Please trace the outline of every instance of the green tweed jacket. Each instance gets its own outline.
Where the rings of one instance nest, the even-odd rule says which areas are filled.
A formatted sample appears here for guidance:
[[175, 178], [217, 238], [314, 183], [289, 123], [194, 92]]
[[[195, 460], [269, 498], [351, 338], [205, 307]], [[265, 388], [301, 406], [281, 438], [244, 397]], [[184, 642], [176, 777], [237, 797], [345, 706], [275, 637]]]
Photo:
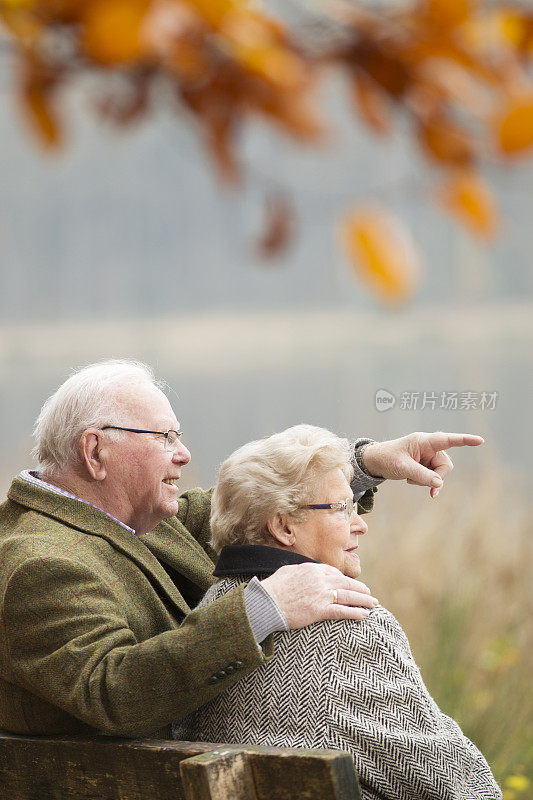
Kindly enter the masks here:
[[[243, 584], [206, 608], [190, 611], [212, 583], [213, 553], [209, 547], [210, 492], [196, 489], [181, 495], [179, 515], [137, 538], [98, 509], [16, 478], [0, 511], [0, 729], [19, 734], [98, 734], [153, 737], [170, 736], [170, 723], [208, 701], [272, 655], [271, 636], [258, 646], [246, 615]], [[360, 510], [369, 510], [372, 504], [371, 490], [360, 504]], [[213, 679], [223, 669], [226, 677]]]

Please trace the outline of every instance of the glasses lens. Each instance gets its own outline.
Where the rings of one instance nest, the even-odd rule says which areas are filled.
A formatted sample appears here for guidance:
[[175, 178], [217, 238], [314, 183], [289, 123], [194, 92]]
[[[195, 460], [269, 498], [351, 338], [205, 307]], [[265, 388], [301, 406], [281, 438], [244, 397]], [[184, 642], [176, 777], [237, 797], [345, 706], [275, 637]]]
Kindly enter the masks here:
[[345, 515], [347, 520], [350, 518], [354, 510], [354, 502], [352, 497], [346, 498]]
[[178, 435], [176, 431], [170, 430], [166, 433], [165, 440], [165, 448], [168, 450], [173, 450], [175, 446], [178, 439]]

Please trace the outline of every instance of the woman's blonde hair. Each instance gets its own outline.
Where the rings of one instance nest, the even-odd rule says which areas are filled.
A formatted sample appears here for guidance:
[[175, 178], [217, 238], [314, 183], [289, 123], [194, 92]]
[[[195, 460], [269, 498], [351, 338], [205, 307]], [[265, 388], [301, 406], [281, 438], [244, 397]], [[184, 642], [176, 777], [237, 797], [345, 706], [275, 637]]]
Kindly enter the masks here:
[[231, 454], [222, 464], [212, 498], [211, 524], [212, 538], [211, 543], [218, 552], [227, 544], [267, 544], [271, 538], [267, 528], [267, 520], [276, 513], [302, 516], [307, 512], [297, 507], [317, 501], [313, 495], [325, 474], [336, 468], [340, 468], [349, 482], [353, 476], [352, 456], [353, 448], [347, 439], [343, 439], [326, 429], [302, 423], [266, 438], [248, 443]]

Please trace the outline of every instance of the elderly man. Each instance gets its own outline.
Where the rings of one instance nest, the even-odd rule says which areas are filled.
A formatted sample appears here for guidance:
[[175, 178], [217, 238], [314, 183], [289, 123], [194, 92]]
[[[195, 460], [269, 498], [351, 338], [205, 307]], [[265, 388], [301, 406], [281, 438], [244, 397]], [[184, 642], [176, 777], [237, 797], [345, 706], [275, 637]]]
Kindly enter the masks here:
[[[177, 483], [191, 455], [180, 440], [181, 430], [168, 400], [146, 366], [131, 362], [112, 361], [87, 367], [70, 377], [43, 406], [34, 430], [40, 471], [23, 471], [13, 482], [0, 513], [0, 548], [2, 568], [0, 579], [0, 728], [14, 733], [33, 734], [87, 733], [132, 736], [168, 736], [171, 721], [200, 706], [272, 655], [271, 632], [330, 618], [363, 618], [376, 602], [365, 585], [327, 565], [307, 564], [282, 567], [283, 575], [249, 581], [206, 608], [190, 611], [213, 581], [209, 531], [210, 493], [196, 489], [179, 496]], [[371, 509], [374, 487], [385, 478], [403, 479], [438, 490], [452, 465], [444, 450], [452, 446], [481, 444], [480, 436], [419, 433], [381, 444], [359, 439], [355, 448], [356, 475], [353, 487], [362, 511]]]

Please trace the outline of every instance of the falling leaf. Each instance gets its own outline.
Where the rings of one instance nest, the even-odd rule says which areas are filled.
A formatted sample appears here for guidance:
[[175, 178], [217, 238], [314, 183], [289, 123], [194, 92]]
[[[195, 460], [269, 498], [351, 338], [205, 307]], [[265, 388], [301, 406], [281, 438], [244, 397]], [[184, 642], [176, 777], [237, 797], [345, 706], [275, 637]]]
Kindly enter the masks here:
[[496, 233], [498, 221], [498, 213], [494, 198], [489, 188], [479, 176], [471, 170], [460, 170], [451, 176], [439, 196], [440, 201], [444, 207], [464, 224], [475, 234], [486, 239], [492, 238]]
[[385, 135], [390, 133], [392, 125], [390, 115], [389, 104], [386, 97], [374, 80], [363, 73], [359, 72], [355, 74], [353, 82], [353, 95], [356, 108], [367, 124], [379, 135]]
[[374, 207], [363, 207], [353, 211], [346, 216], [341, 225], [341, 234], [345, 248], [356, 271], [382, 300], [391, 304], [405, 303], [411, 296], [418, 280], [420, 269], [420, 259], [412, 237], [399, 221], [387, 211]]
[[267, 197], [264, 230], [257, 242], [257, 248], [260, 255], [265, 258], [272, 258], [279, 255], [286, 249], [293, 234], [294, 222], [294, 210], [286, 195], [278, 195]]
[[87, 5], [83, 20], [82, 45], [86, 54], [96, 61], [103, 64], [117, 64], [133, 62], [145, 55], [145, 49], [141, 32], [146, 12], [150, 4], [150, 0], [92, 0]]
[[495, 125], [495, 133], [497, 145], [504, 154], [520, 154], [533, 146], [533, 94], [525, 97], [512, 99], [497, 119]]

